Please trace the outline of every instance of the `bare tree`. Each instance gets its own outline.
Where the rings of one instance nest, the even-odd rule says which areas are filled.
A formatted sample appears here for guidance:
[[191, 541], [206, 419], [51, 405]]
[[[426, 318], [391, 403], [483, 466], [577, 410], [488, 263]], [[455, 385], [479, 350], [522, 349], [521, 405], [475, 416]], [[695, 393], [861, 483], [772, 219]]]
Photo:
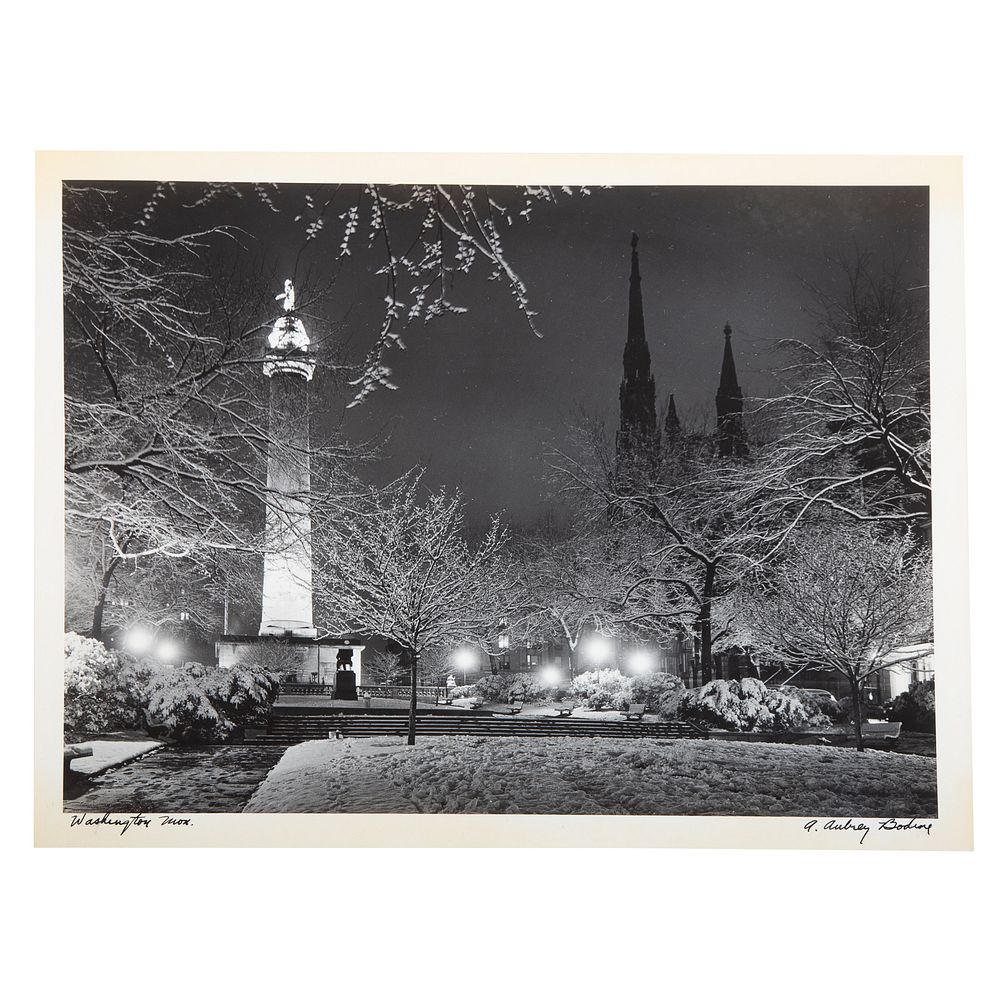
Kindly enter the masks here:
[[399, 655], [386, 651], [372, 649], [367, 652], [365, 668], [366, 675], [370, 678], [372, 683], [379, 685], [388, 685], [396, 681], [402, 670]]
[[516, 589], [515, 606], [509, 618], [507, 631], [514, 643], [526, 645], [549, 639], [565, 641], [569, 650], [571, 677], [577, 673], [580, 642], [587, 633], [615, 634], [623, 630], [627, 614], [624, 607], [631, 580], [635, 578], [637, 566], [633, 551], [623, 545], [620, 531], [609, 532], [603, 523], [573, 523], [559, 528], [548, 518], [534, 530], [518, 538], [514, 546], [512, 564]]
[[865, 680], [881, 668], [890, 652], [931, 631], [932, 579], [930, 557], [908, 534], [891, 534], [875, 526], [826, 526], [807, 527], [791, 536], [780, 561], [754, 591], [748, 593], [744, 609], [745, 627], [757, 649], [791, 666], [835, 670], [848, 679], [852, 697], [858, 750], [863, 750], [861, 691]]
[[[65, 487], [68, 531], [85, 536], [100, 530], [105, 551], [93, 625], [99, 635], [107, 590], [120, 566], [149, 558], [174, 558], [208, 564], [221, 552], [261, 552], [264, 509], [288, 503], [266, 487], [266, 455], [292, 451], [290, 442], [271, 432], [261, 374], [267, 325], [273, 318], [273, 278], [262, 265], [248, 267], [244, 234], [217, 225], [197, 226], [222, 199], [254, 199], [265, 212], [287, 213], [302, 230], [301, 252], [332, 238], [320, 279], [299, 301], [299, 312], [309, 319], [311, 306], [330, 293], [344, 260], [360, 250], [374, 255], [377, 273], [385, 282], [383, 321], [363, 342], [362, 357], [352, 361], [322, 332], [317, 380], [342, 389], [350, 407], [380, 387], [392, 388], [388, 351], [403, 347], [402, 333], [409, 325], [465, 310], [450, 299], [455, 279], [482, 262], [510, 291], [530, 330], [538, 333], [525, 285], [507, 258], [500, 230], [571, 190], [533, 187], [504, 190], [503, 201], [488, 187], [341, 185], [299, 186], [214, 184], [186, 185], [166, 182], [153, 185], [137, 214], [123, 185], [64, 187], [63, 240], [66, 374], [65, 401], [66, 427]], [[355, 456], [332, 434], [320, 440], [314, 422], [309, 456], [289, 455], [312, 466], [311, 508], [320, 518], [325, 504], [331, 514], [354, 490], [344, 463]], [[178, 234], [177, 214], [157, 229], [170, 202], [190, 213]]]
[[382, 489], [373, 489], [336, 523], [317, 529], [315, 548], [317, 586], [316, 599], [330, 621], [337, 620], [344, 629], [391, 639], [407, 652], [410, 663], [410, 709], [408, 743], [415, 743], [418, 671], [422, 654], [467, 642], [479, 643], [494, 632], [502, 613], [508, 579], [504, 556], [506, 534], [495, 518], [477, 543], [467, 541], [462, 496], [439, 492], [423, 495], [419, 474], [410, 474]]
[[860, 254], [852, 263], [840, 263], [846, 289], [839, 296], [813, 289], [819, 306], [810, 313], [818, 323], [818, 340], [786, 339], [778, 344], [790, 361], [775, 372], [783, 388], [757, 407], [779, 430], [759, 460], [752, 488], [733, 482], [732, 487], [743, 493], [747, 504], [784, 512], [789, 530], [815, 510], [836, 510], [860, 521], [908, 524], [924, 527], [929, 524], [932, 491], [930, 451], [929, 371], [926, 287], [907, 287], [896, 271], [875, 269], [869, 257]]
[[[151, 559], [175, 559], [207, 566], [222, 552], [260, 552], [264, 509], [284, 501], [267, 487], [266, 455], [294, 451], [294, 446], [271, 429], [262, 371], [266, 341], [264, 327], [274, 314], [273, 298], [260, 271], [245, 268], [229, 234], [217, 228], [175, 237], [158, 237], [137, 225], [119, 225], [110, 195], [97, 190], [67, 188], [63, 236], [66, 375], [65, 398], [66, 435], [65, 482], [68, 533], [89, 538], [98, 532], [104, 555], [92, 631], [100, 636], [102, 600], [120, 565]], [[333, 434], [313, 435], [308, 458], [317, 473], [310, 501], [315, 508], [339, 502], [329, 485], [347, 481], [342, 469], [351, 454]], [[338, 375], [333, 354], [327, 360], [329, 377]]]
[[304, 237], [300, 253], [323, 244], [327, 269], [335, 274], [344, 260], [359, 252], [373, 253], [377, 275], [384, 277], [383, 316], [380, 328], [368, 341], [366, 352], [349, 383], [355, 394], [348, 406], [357, 405], [377, 389], [394, 389], [389, 359], [392, 349], [403, 349], [406, 328], [446, 315], [465, 313], [465, 308], [451, 299], [456, 279], [483, 265], [490, 278], [504, 285], [531, 332], [541, 335], [525, 284], [506, 252], [503, 231], [519, 221], [527, 223], [540, 205], [555, 205], [560, 198], [590, 194], [589, 189], [538, 185], [497, 188], [481, 185], [379, 185], [374, 183], [313, 185], [304, 193], [299, 185], [214, 183], [195, 187], [165, 182], [155, 186], [140, 215], [142, 226], [150, 226], [171, 198], [180, 199], [193, 211], [228, 198], [253, 198], [271, 212], [292, 214]]
[[618, 531], [620, 545], [632, 550], [618, 623], [620, 628], [687, 631], [693, 633], [699, 652], [703, 682], [711, 679], [715, 671], [714, 648], [729, 632], [734, 616], [724, 597], [753, 565], [775, 533], [761, 509], [743, 504], [743, 496], [729, 486], [737, 471], [743, 483], [751, 479], [754, 471], [741, 461], [735, 468], [717, 457], [714, 437], [693, 432], [675, 437], [656, 448], [623, 456], [615, 447], [601, 422], [591, 420], [581, 429], [576, 450], [555, 452], [550, 462], [570, 493], [591, 498], [593, 517]]

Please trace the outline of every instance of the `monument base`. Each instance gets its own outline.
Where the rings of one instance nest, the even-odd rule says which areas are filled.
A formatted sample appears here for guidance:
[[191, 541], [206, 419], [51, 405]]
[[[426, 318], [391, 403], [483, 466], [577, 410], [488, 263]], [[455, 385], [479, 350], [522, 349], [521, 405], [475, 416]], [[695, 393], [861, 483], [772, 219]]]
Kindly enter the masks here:
[[343, 643], [333, 638], [315, 639], [295, 636], [223, 635], [216, 643], [216, 656], [219, 667], [230, 668], [242, 663], [257, 663], [279, 669], [283, 683], [307, 685], [316, 684], [335, 685], [338, 663], [343, 671], [346, 666], [354, 672], [357, 683], [361, 683], [361, 653], [367, 647], [363, 645]]

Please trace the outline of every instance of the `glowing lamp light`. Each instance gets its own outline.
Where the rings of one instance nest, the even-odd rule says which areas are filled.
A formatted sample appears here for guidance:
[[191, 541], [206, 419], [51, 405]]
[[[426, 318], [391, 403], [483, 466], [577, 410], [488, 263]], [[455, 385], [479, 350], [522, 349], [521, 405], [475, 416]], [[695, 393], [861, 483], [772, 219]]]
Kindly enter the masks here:
[[475, 668], [478, 663], [478, 658], [474, 650], [468, 647], [461, 647], [454, 652], [452, 659], [454, 666], [462, 671], [464, 684], [467, 680], [467, 675], [469, 670]]
[[477, 659], [473, 650], [466, 647], [461, 647], [455, 653], [453, 659], [455, 666], [464, 671], [476, 667]]
[[141, 627], [135, 627], [128, 630], [123, 640], [123, 644], [127, 652], [139, 656], [148, 652], [152, 646], [153, 640], [152, 634], [147, 630]]
[[628, 664], [631, 670], [637, 673], [642, 673], [650, 671], [654, 665], [654, 659], [651, 653], [645, 649], [639, 649], [631, 652], [628, 658]]
[[562, 673], [558, 667], [550, 665], [543, 668], [540, 673], [540, 680], [548, 687], [558, 687], [562, 680]]
[[595, 663], [599, 664], [608, 661], [612, 655], [612, 646], [609, 640], [605, 637], [601, 635], [593, 635], [587, 642], [584, 651], [588, 659]]
[[174, 642], [167, 640], [163, 640], [157, 646], [155, 652], [157, 658], [166, 663], [172, 663], [176, 661], [180, 652], [178, 645]]

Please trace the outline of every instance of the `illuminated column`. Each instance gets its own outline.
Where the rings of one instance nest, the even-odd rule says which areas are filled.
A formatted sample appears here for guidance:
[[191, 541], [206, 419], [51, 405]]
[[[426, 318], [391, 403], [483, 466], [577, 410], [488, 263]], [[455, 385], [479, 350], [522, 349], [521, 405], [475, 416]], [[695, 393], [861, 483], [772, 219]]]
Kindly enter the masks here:
[[309, 351], [309, 339], [303, 324], [295, 313], [294, 287], [286, 280], [284, 294], [276, 297], [284, 300], [284, 314], [276, 321], [268, 338], [269, 349], [263, 368], [269, 384], [269, 418], [270, 442], [268, 455], [262, 612], [260, 634], [316, 638], [317, 632], [313, 625], [309, 442], [308, 386], [316, 364]]

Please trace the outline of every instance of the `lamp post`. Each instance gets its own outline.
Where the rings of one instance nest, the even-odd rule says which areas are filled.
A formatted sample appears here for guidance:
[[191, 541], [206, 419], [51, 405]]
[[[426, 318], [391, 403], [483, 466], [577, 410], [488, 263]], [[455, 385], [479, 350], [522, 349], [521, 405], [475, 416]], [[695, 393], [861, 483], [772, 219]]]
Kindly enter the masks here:
[[454, 658], [454, 662], [456, 666], [462, 670], [463, 678], [463, 686], [467, 685], [467, 670], [475, 665], [476, 661], [476, 657], [472, 650], [467, 647], [462, 647], [456, 651]]
[[586, 643], [584, 648], [584, 652], [587, 658], [599, 669], [602, 664], [610, 660], [613, 652], [612, 646], [610, 641], [606, 636], [596, 633], [589, 638]]

